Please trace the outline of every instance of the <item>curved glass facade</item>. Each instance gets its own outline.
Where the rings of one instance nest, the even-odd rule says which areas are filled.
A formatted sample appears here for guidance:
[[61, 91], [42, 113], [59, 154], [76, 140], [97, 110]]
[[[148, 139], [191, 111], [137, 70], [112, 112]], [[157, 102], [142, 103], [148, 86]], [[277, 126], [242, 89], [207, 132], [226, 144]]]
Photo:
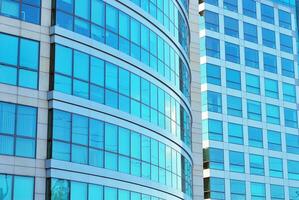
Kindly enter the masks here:
[[49, 188], [50, 188], [48, 192], [49, 199], [78, 200], [142, 200], [164, 200], [164, 199], [153, 196], [130, 191], [129, 190], [119, 189], [114, 187], [102, 186], [104, 185], [91, 184], [82, 182], [72, 181], [62, 179], [58, 179], [52, 178], [54, 179], [49, 179], [47, 183]]
[[0, 175], [0, 199], [11, 200], [32, 200], [36, 199], [59, 200], [176, 200], [192, 200], [192, 169], [193, 161], [191, 147], [191, 114], [190, 83], [191, 83], [189, 50], [190, 42], [190, 30], [188, 22], [188, 0], [63, 0], [0, 0]]
[[[157, 1], [152, 1], [148, 0], [142, 1], [130, 0], [134, 3], [150, 14], [153, 17], [159, 21], [167, 30], [181, 45], [187, 54], [189, 56], [190, 34], [189, 28], [186, 21], [188, 17], [188, 16], [183, 15], [177, 4], [175, 0]], [[188, 1], [180, 1], [186, 6], [185, 11], [188, 12]]]
[[54, 62], [52, 89], [68, 94], [91, 100], [131, 114], [165, 130], [171, 134], [185, 142], [189, 147], [191, 144], [190, 121], [189, 112], [172, 96], [156, 85], [138, 75], [111, 63], [98, 58], [64, 46], [59, 45], [55, 45], [53, 52], [55, 51]]
[[[151, 69], [155, 71], [170, 82], [185, 95], [186, 98], [190, 100], [190, 74], [189, 67], [186, 63], [189, 59], [182, 55], [179, 50], [169, 40], [165, 40], [162, 34], [150, 29], [147, 25], [142, 23], [137, 19], [125, 13], [119, 9], [107, 3], [100, 0], [77, 1], [68, 3], [61, 0], [57, 0], [56, 5], [55, 14], [53, 20], [53, 24], [91, 38], [96, 41], [103, 43], [126, 54], [148, 66]], [[182, 34], [186, 32], [181, 30]]]
[[51, 137], [49, 145], [50, 151], [49, 159], [54, 159], [89, 165], [101, 168], [104, 168], [148, 179], [184, 192], [191, 196], [191, 164], [186, 158], [173, 148], [152, 138], [119, 126], [99, 120], [80, 115], [58, 110], [54, 110], [50, 112], [50, 133]]

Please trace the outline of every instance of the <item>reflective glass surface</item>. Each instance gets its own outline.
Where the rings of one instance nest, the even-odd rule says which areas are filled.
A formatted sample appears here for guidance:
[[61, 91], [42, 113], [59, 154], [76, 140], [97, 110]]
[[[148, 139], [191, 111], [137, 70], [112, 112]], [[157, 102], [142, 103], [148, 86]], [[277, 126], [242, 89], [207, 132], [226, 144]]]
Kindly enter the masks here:
[[8, 103], [0, 102], [0, 154], [7, 155], [12, 155], [16, 156], [34, 158], [35, 156], [36, 137], [37, 119], [37, 109], [33, 107], [26, 106]]
[[20, 1], [8, 0], [0, 0], [0, 15], [18, 19], [23, 21], [30, 22], [28, 23], [40, 24], [40, 20], [41, 14], [40, 15], [41, 5], [41, 1], [39, 0], [33, 0], [35, 1], [27, 0]]
[[[118, 66], [87, 54], [59, 45], [55, 45], [55, 59], [54, 74], [52, 86], [54, 90], [91, 100], [120, 110], [149, 122], [166, 130], [178, 138], [182, 140], [190, 147], [191, 142], [191, 135], [190, 131], [191, 127], [191, 118], [189, 114], [177, 100], [160, 88], [141, 77]], [[90, 78], [86, 72], [82, 72], [83, 67], [87, 72], [90, 71]]]
[[[141, 23], [134, 18], [121, 11], [107, 3], [101, 0], [93, 1], [97, 5], [93, 6], [90, 6], [90, 0], [66, 3], [62, 0], [56, 2], [56, 19], [52, 21], [56, 25], [61, 27], [91, 38], [97, 41], [119, 50], [124, 53], [140, 61], [157, 72], [171, 82], [176, 88], [181, 90], [186, 97], [190, 100], [190, 75], [189, 68], [186, 63], [187, 59], [181, 58], [181, 54], [178, 49], [174, 47], [156, 33], [148, 28], [147, 26]], [[183, 28], [184, 31], [178, 31], [183, 35], [182, 38], [187, 37], [186, 28]], [[82, 3], [85, 9], [79, 9], [81, 5]], [[186, 42], [190, 39], [181, 39]], [[187, 44], [183, 46], [189, 47]], [[188, 54], [188, 49], [186, 53]]]
[[191, 196], [192, 182], [191, 163], [177, 151], [166, 145], [154, 139], [141, 134], [119, 126], [98, 120], [75, 114], [58, 110], [53, 110], [50, 115], [53, 126], [50, 127], [52, 138], [48, 144], [51, 149], [52, 155], [49, 155], [50, 158], [78, 163], [112, 170], [137, 176], [163, 184], [185, 193]]
[[38, 80], [39, 58], [39, 43], [35, 41], [22, 38], [1, 33], [0, 34], [0, 73], [0, 82], [6, 84], [29, 88], [33, 89], [37, 89], [38, 85]]

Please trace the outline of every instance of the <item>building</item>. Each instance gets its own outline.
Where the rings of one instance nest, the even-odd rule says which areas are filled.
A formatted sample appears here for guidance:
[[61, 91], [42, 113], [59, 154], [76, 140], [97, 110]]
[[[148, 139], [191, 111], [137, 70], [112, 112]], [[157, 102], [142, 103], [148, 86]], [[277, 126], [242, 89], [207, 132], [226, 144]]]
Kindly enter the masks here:
[[[67, 199], [144, 200], [171, 200], [192, 199], [192, 174], [193, 158], [191, 146], [191, 124], [190, 85], [191, 81], [190, 52], [189, 0], [115, 0], [24, 0], [20, 1], [8, 0], [0, 0], [0, 199], [10, 200]], [[192, 0], [193, 28], [196, 32], [197, 1]]]
[[299, 147], [298, 114], [298, 35], [296, 9], [297, 1], [279, 0], [274, 1], [266, 0], [204, 0], [199, 3], [201, 85], [202, 103], [202, 125], [204, 156], [204, 193], [205, 199], [288, 199], [292, 200], [299, 199]]

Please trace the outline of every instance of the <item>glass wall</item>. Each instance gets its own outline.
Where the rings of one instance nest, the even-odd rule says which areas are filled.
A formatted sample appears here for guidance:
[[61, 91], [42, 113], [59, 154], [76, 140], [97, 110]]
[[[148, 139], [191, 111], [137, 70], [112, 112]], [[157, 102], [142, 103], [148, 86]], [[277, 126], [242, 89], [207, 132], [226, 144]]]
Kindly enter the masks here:
[[27, 200], [34, 200], [34, 177], [24, 176], [20, 176], [4, 174], [0, 174], [0, 199], [3, 200], [20, 200], [18, 199]]
[[14, 156], [31, 158], [35, 158], [36, 141], [37, 117], [37, 109], [33, 107], [26, 106], [14, 104], [10, 103], [0, 102], [0, 154]]
[[0, 15], [18, 19], [24, 21], [31, 23], [38, 24], [40, 24], [40, 19], [41, 13], [40, 15], [41, 7], [41, 0], [25, 0], [21, 1], [7, 0], [0, 0]]
[[48, 191], [47, 192], [47, 199], [56, 200], [56, 199], [65, 200], [163, 200], [163, 199], [153, 196], [117, 188], [100, 185], [86, 183], [60, 179], [53, 178], [47, 180]]
[[118, 66], [89, 55], [60, 45], [55, 45], [54, 77], [52, 77], [53, 83], [52, 89], [65, 93], [88, 99], [120, 110], [150, 122], [155, 125], [166, 130], [178, 138], [183, 140], [189, 147], [191, 143], [190, 122], [191, 119], [189, 114], [180, 104], [177, 100], [157, 86], [151, 83], [147, 80]]
[[119, 126], [98, 120], [75, 114], [58, 110], [54, 110], [50, 112], [50, 131], [51, 139], [49, 143], [50, 151], [49, 158], [66, 161], [95, 166], [137, 176], [157, 182], [183, 192], [190, 196], [192, 195], [192, 172], [191, 163], [178, 152], [174, 149], [156, 140], [141, 134]]
[[[174, 0], [168, 0], [162, 1], [158, 0], [157, 2], [152, 0], [129, 0], [131, 1], [140, 7], [145, 11], [149, 13], [152, 17], [156, 18], [171, 34], [180, 43], [187, 54], [189, 56], [190, 34], [189, 27], [187, 21], [186, 23], [187, 18], [182, 15], [182, 13], [178, 7], [176, 3], [174, 3]], [[185, 11], [188, 13], [189, 10], [188, 5], [188, 0], [181, 0], [182, 4], [184, 2], [185, 7]]]
[[39, 59], [39, 42], [6, 34], [0, 33], [0, 83], [12, 85], [34, 89], [38, 89], [38, 81]]
[[190, 100], [190, 75], [189, 68], [185, 63], [186, 59], [180, 58], [178, 50], [176, 48], [172, 48], [166, 41], [146, 26], [130, 16], [114, 7], [99, 0], [89, 0], [75, 1], [78, 3], [57, 0], [56, 5], [55, 20], [52, 22], [61, 27], [86, 36], [103, 43], [113, 48], [117, 49], [130, 56], [140, 61], [154, 70], [171, 82], [176, 88], [180, 89], [185, 96]]

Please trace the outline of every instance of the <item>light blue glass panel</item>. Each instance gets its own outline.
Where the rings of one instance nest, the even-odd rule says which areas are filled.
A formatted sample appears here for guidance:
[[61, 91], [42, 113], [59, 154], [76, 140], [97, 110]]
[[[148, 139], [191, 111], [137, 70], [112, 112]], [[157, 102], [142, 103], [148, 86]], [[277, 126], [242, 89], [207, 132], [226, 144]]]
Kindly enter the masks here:
[[14, 137], [8, 136], [0, 135], [0, 154], [9, 155], [13, 155], [14, 151]]
[[101, 121], [93, 119], [90, 119], [89, 122], [89, 146], [103, 149], [104, 143], [104, 123]]
[[19, 105], [17, 108], [17, 127], [16, 131], [17, 135], [22, 136], [34, 137], [36, 136], [37, 118], [37, 111], [36, 109], [32, 107], [24, 106]]
[[72, 49], [60, 45], [56, 45], [55, 48], [55, 72], [58, 72], [67, 75], [72, 76], [72, 59], [73, 61], [72, 54]]
[[71, 184], [71, 196], [70, 194], [71, 198], [69, 199], [74, 200], [87, 200], [87, 184], [85, 183], [81, 183], [72, 181]]
[[15, 132], [15, 127], [16, 107], [14, 104], [4, 103], [5, 102], [0, 102], [0, 133], [3, 133], [13, 135]]
[[102, 26], [103, 27], [104, 27], [105, 17], [105, 5], [103, 1], [101, 0], [92, 0], [91, 3], [91, 20], [92, 22]]
[[63, 93], [67, 94], [71, 94], [72, 92], [72, 79], [68, 77], [56, 74], [55, 75], [54, 81], [55, 87], [54, 85], [55, 90], [56, 90]]
[[119, 153], [125, 155], [129, 156], [130, 154], [130, 130], [123, 128], [120, 127], [119, 130]]
[[75, 51], [74, 54], [74, 77], [77, 78], [87, 81], [89, 80], [89, 56], [87, 54], [77, 51]]
[[90, 0], [75, 0], [75, 13], [76, 15], [81, 17], [85, 19], [90, 19]]
[[38, 77], [37, 72], [30, 71], [21, 69], [20, 71], [19, 69], [19, 86], [35, 89], [37, 89], [38, 81]]
[[75, 143], [85, 145], [89, 144], [88, 143], [88, 118], [83, 116], [73, 114], [72, 119], [72, 142]]
[[65, 112], [58, 110], [54, 110], [53, 113], [53, 138], [56, 139], [67, 141], [70, 141], [71, 123], [71, 114], [67, 112]]
[[120, 190], [122, 189], [118, 190], [118, 199], [125, 200], [131, 200], [130, 197], [130, 192], [126, 190]]
[[55, 200], [59, 199], [60, 200], [69, 200], [69, 196], [70, 190], [69, 185], [69, 181], [65, 180], [57, 179], [51, 179], [51, 200]]
[[10, 175], [4, 174], [0, 174], [0, 192], [1, 190], [0, 194], [1, 200], [11, 200], [12, 198], [12, 187], [13, 189], [12, 185], [13, 179], [12, 181], [13, 177]]
[[76, 145], [72, 145], [72, 155], [71, 153], [72, 158], [72, 162], [83, 164], [87, 164], [88, 162], [88, 152], [87, 147], [80, 146]]
[[39, 47], [38, 42], [37, 42], [30, 40], [24, 39], [20, 39], [20, 66], [29, 68], [34, 69], [38, 69], [39, 63]]
[[0, 82], [3, 83], [12, 85], [16, 85], [17, 83], [17, 70], [16, 68], [2, 65], [0, 65]]
[[31, 158], [35, 157], [35, 141], [31, 139], [17, 138], [16, 141], [16, 147], [15, 152], [16, 156], [26, 157], [30, 157]]
[[[4, 34], [0, 34], [0, 62], [5, 64], [16, 65], [17, 65], [18, 61], [18, 39], [19, 38]], [[8, 2], [14, 3], [11, 1], [5, 0], [7, 1], [2, 1], [2, 7], [4, 7], [6, 3], [10, 3]]]
[[88, 187], [88, 200], [103, 200], [103, 186], [96, 185], [92, 184], [89, 184]]
[[[1, 11], [0, 13], [4, 15], [11, 16], [9, 17], [19, 18], [20, 10], [20, 3], [18, 1], [6, 0], [2, 0]], [[3, 44], [2, 42], [1, 44]]]
[[19, 199], [26, 200], [32, 200], [34, 197], [34, 178], [30, 177], [16, 176], [14, 178], [14, 190], [13, 194], [14, 196], [14, 200], [21, 200]]
[[52, 158], [55, 159], [67, 161], [71, 160], [70, 159], [70, 144], [56, 141], [53, 141], [52, 148]]
[[108, 187], [104, 187], [104, 199], [107, 200], [105, 199], [109, 200], [107, 199], [112, 200], [117, 200], [117, 189]]

